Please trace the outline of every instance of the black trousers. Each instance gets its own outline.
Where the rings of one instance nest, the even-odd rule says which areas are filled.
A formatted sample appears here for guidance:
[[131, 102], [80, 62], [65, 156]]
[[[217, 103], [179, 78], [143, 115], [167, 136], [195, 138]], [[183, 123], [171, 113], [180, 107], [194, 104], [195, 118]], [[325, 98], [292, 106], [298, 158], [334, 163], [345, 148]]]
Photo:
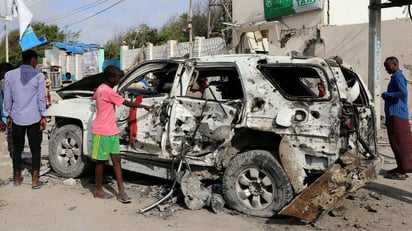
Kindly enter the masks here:
[[42, 131], [40, 131], [40, 121], [31, 125], [23, 126], [12, 123], [12, 129], [13, 151], [13, 171], [21, 171], [22, 153], [24, 149], [25, 142], [25, 138], [26, 132], [28, 139], [29, 143], [30, 151], [32, 155], [32, 170], [39, 170], [41, 163], [41, 151], [42, 135]]

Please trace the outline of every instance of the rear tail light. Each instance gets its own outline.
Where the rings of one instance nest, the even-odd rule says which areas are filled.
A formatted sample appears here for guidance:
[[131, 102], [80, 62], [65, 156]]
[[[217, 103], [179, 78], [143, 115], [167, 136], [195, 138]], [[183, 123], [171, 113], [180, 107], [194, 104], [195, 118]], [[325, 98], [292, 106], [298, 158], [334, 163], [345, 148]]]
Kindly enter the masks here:
[[344, 103], [343, 106], [341, 120], [340, 127], [340, 131], [343, 132], [351, 132], [356, 131], [356, 113], [352, 105], [348, 103]]

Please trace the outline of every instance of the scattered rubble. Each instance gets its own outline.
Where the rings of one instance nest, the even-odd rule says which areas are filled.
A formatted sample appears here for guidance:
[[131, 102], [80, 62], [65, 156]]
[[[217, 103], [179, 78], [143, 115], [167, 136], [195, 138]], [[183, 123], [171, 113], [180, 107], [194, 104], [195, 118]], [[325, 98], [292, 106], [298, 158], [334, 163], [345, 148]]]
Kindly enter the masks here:
[[70, 178], [63, 181], [64, 186], [65, 185], [68, 186], [74, 186], [76, 184], [76, 180], [72, 178]]
[[381, 200], [382, 196], [380, 193], [374, 192], [370, 192], [368, 195], [372, 198], [376, 199], [377, 200]]
[[344, 217], [344, 216], [348, 210], [347, 208], [343, 206], [338, 206], [340, 207], [337, 207], [333, 209], [329, 212], [329, 215], [333, 217]]

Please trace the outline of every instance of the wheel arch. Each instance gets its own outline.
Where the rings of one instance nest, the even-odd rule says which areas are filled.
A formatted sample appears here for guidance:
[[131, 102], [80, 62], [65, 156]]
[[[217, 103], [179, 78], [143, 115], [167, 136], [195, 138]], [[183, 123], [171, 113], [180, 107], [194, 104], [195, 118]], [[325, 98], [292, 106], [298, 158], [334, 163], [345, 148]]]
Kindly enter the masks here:
[[80, 118], [72, 117], [67, 117], [55, 116], [54, 119], [54, 124], [51, 133], [56, 129], [66, 125], [71, 124], [77, 126], [81, 129], [82, 133], [82, 154], [88, 156], [89, 154], [89, 146], [87, 137], [89, 136], [89, 129], [87, 129], [87, 125], [91, 123], [86, 123], [82, 120]]
[[282, 138], [280, 135], [273, 132], [256, 130], [256, 129], [245, 128], [241, 128], [236, 130], [231, 142], [231, 146], [236, 149], [238, 153], [242, 153], [251, 150], [265, 150], [269, 152], [279, 161], [279, 148]]
[[49, 138], [49, 161], [54, 171], [61, 176], [69, 178], [77, 177], [86, 174], [90, 171], [91, 162], [90, 158], [84, 155], [83, 150], [84, 150], [83, 143], [83, 135], [82, 128], [78, 122], [63, 120], [57, 120], [54, 125]]

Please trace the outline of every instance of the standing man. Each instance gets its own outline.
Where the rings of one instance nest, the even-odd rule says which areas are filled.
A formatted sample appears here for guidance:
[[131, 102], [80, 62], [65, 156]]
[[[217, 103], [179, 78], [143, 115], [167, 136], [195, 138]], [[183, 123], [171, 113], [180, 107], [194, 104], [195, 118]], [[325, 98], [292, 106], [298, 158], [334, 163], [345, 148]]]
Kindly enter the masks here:
[[109, 159], [110, 156], [113, 166], [118, 188], [118, 192], [117, 199], [123, 203], [129, 203], [131, 202], [124, 188], [122, 172], [121, 166], [120, 147], [118, 131], [116, 120], [115, 106], [125, 105], [126, 106], [136, 108], [142, 108], [149, 110], [153, 107], [135, 103], [126, 100], [114, 90], [112, 88], [118, 84], [122, 75], [122, 71], [115, 66], [110, 65], [105, 68], [104, 72], [105, 82], [100, 85], [96, 90], [93, 97], [96, 101], [96, 117], [93, 124], [92, 133], [91, 158], [96, 161], [95, 170], [96, 190], [94, 195], [96, 198], [109, 199], [114, 196], [109, 193], [105, 192], [102, 187], [104, 167], [105, 162]]
[[385, 69], [391, 76], [391, 78], [386, 92], [382, 93], [382, 97], [385, 102], [385, 112], [387, 132], [390, 144], [396, 160], [397, 167], [387, 172], [386, 178], [400, 180], [405, 180], [409, 176], [405, 174], [412, 172], [412, 135], [410, 128], [408, 110], [408, 95], [407, 82], [403, 74], [402, 70], [399, 69], [399, 60], [395, 57], [387, 57], [384, 63]]
[[34, 50], [27, 50], [22, 53], [22, 64], [16, 69], [7, 72], [5, 76], [4, 95], [4, 100], [5, 116], [7, 116], [6, 126], [12, 128], [13, 152], [14, 185], [19, 186], [22, 182], [21, 170], [22, 160], [22, 154], [24, 147], [26, 133], [28, 138], [30, 150], [32, 154], [32, 189], [40, 189], [45, 183], [39, 179], [39, 172], [41, 161], [41, 152], [42, 132], [46, 127], [45, 77], [42, 73], [36, 70], [38, 55]]

